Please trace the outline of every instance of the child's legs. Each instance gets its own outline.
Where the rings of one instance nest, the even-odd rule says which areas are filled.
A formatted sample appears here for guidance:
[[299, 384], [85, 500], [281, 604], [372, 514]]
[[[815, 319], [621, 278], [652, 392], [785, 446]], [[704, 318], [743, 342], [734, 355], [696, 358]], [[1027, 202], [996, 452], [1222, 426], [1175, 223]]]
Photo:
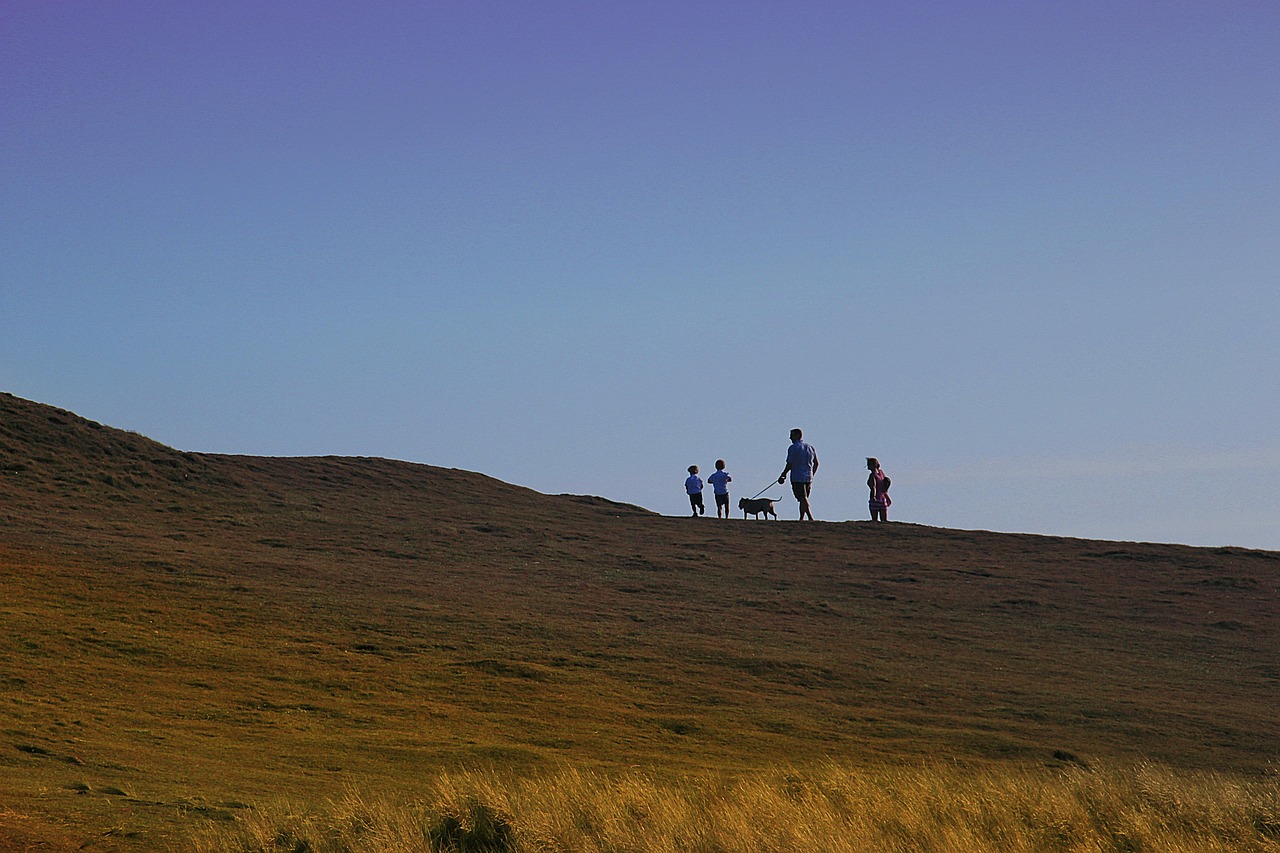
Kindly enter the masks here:
[[715, 498], [717, 510], [717, 517], [721, 517], [721, 512], [723, 509], [723, 517], [729, 518], [729, 505], [730, 501], [729, 496], [727, 492], [723, 494], [716, 494]]

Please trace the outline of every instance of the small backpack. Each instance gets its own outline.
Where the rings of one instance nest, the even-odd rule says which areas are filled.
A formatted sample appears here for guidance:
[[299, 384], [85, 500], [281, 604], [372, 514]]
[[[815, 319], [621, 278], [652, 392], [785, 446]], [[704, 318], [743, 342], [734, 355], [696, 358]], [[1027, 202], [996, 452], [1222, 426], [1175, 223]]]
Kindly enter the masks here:
[[883, 484], [882, 489], [885, 493], [888, 491], [891, 484], [890, 478], [885, 474], [882, 481]]

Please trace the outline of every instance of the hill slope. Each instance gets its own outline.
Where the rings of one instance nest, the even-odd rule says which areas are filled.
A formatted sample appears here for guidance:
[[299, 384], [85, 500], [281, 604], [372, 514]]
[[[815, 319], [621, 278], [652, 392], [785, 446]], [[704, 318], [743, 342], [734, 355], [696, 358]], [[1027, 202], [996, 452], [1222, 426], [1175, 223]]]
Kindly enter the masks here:
[[0, 807], [44, 826], [117, 826], [122, 810], [186, 819], [217, 814], [273, 792], [329, 796], [346, 785], [404, 786], [437, 768], [472, 764], [642, 766], [661, 772], [839, 760], [871, 762], [921, 758], [1049, 763], [1144, 758], [1184, 766], [1260, 773], [1277, 760], [1274, 708], [1280, 703], [1280, 554], [876, 525], [669, 518], [598, 498], [544, 495], [471, 473], [379, 459], [243, 457], [188, 453], [5, 394], [0, 397], [0, 619]]

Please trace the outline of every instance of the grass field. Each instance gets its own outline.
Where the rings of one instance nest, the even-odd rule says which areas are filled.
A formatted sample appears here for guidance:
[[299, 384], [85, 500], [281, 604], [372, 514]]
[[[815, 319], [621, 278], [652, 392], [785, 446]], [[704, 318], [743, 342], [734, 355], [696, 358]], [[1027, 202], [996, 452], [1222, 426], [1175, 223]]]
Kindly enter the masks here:
[[[858, 849], [863, 829], [908, 849], [948, 849], [934, 832], [970, 833], [963, 849], [1276, 849], [1277, 706], [1280, 702], [1280, 553], [940, 530], [921, 526], [676, 519], [596, 498], [542, 495], [475, 474], [375, 459], [271, 459], [183, 453], [46, 406], [0, 395], [0, 620], [0, 849], [253, 850], [243, 839], [298, 840], [319, 851], [362, 821], [417, 835], [459, 813], [453, 841], [466, 840], [465, 813], [494, 815], [518, 849], [795, 849], [796, 838], [833, 836], [812, 849]], [[1043, 845], [1062, 826], [1060, 847]]]

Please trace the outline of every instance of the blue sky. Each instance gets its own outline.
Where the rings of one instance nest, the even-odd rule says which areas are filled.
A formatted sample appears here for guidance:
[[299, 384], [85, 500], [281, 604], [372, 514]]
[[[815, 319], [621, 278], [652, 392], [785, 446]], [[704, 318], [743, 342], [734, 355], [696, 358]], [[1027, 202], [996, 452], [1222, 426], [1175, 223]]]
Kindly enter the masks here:
[[864, 456], [878, 455], [894, 481], [892, 518], [942, 526], [1280, 550], [1280, 6], [1272, 2], [723, 2], [52, 3], [17, 0], [0, 6], [0, 388], [189, 450], [245, 454], [382, 456], [473, 470], [545, 492], [591, 493], [681, 515], [685, 467], [727, 459], [737, 496], [755, 494], [782, 470], [789, 428], [800, 425], [822, 459], [813, 504], [819, 520], [865, 517]]

